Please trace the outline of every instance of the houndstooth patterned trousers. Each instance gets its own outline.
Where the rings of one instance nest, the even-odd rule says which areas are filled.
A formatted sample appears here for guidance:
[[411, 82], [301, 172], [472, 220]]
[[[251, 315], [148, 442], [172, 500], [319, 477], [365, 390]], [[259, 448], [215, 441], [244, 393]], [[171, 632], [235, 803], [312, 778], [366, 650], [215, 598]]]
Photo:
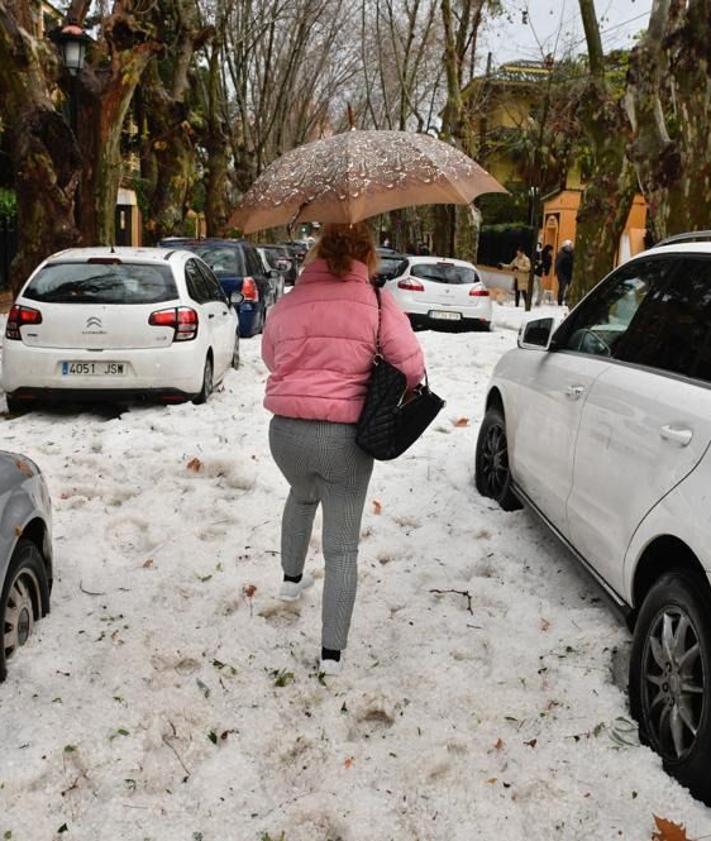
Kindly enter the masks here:
[[322, 611], [322, 646], [340, 651], [346, 647], [357, 586], [357, 561], [361, 522], [369, 482], [373, 467], [373, 459], [362, 451], [355, 442], [356, 425], [297, 419], [274, 416], [270, 426], [270, 448], [276, 463], [291, 487], [283, 513], [281, 547], [282, 567], [286, 575], [299, 576], [303, 571], [316, 510], [320, 502], [323, 512], [323, 550], [325, 561], [325, 572]]

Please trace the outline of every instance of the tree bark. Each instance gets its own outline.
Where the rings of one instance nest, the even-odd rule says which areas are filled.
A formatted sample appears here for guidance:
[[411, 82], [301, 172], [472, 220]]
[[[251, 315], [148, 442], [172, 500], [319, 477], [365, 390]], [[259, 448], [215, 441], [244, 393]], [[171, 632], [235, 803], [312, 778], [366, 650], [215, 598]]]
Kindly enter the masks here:
[[78, 243], [79, 235], [74, 214], [74, 204], [81, 164], [75, 139], [51, 100], [46, 77], [46, 65], [51, 64], [51, 57], [29, 32], [20, 26], [4, 2], [0, 0], [0, 118], [6, 127], [10, 157], [15, 174], [18, 219], [19, 247], [11, 269], [11, 289], [14, 295], [36, 266], [50, 254]]
[[586, 36], [589, 61], [589, 78], [578, 108], [578, 116], [591, 148], [592, 171], [585, 187], [577, 217], [574, 276], [567, 300], [574, 305], [612, 269], [637, 187], [634, 171], [626, 157], [626, 147], [630, 138], [629, 125], [620, 100], [611, 93], [605, 77], [605, 66], [598, 23], [595, 13], [593, 0], [579, 0]]

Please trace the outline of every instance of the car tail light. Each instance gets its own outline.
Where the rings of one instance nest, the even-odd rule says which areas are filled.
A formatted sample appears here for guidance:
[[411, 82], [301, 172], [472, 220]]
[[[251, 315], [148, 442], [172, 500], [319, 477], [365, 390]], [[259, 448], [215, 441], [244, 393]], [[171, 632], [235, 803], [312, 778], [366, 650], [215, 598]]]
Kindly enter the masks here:
[[407, 278], [400, 280], [397, 285], [399, 289], [403, 289], [408, 291], [419, 292], [425, 291], [424, 285], [418, 281], [411, 278]]
[[6, 338], [14, 340], [21, 340], [20, 328], [24, 325], [37, 325], [42, 323], [42, 315], [40, 311], [32, 308], [15, 304], [11, 309], [7, 320], [6, 329]]
[[241, 291], [245, 301], [256, 302], [259, 300], [259, 291], [255, 280], [251, 277], [246, 277], [243, 279]]
[[153, 326], [172, 327], [175, 331], [173, 341], [188, 341], [196, 338], [198, 331], [199, 322], [198, 313], [193, 309], [186, 307], [180, 307], [154, 311], [149, 317], [148, 323]]
[[488, 289], [478, 287], [474, 287], [469, 291], [469, 296], [474, 297], [489, 297], [490, 293]]

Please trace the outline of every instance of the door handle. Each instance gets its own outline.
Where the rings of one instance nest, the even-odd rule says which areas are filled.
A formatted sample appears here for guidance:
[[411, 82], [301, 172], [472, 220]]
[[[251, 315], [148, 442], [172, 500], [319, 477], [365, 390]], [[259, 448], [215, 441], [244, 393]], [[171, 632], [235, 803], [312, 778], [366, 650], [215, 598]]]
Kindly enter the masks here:
[[214, 313], [210, 313], [208, 316], [209, 319], [213, 319], [215, 316], [215, 314]]
[[686, 428], [678, 428], [670, 425], [666, 425], [660, 428], [660, 436], [665, 440], [677, 443], [681, 446], [684, 447], [689, 445], [693, 437], [693, 430]]
[[584, 386], [578, 385], [572, 385], [567, 387], [565, 393], [568, 398], [572, 400], [579, 400], [583, 395], [585, 390]]

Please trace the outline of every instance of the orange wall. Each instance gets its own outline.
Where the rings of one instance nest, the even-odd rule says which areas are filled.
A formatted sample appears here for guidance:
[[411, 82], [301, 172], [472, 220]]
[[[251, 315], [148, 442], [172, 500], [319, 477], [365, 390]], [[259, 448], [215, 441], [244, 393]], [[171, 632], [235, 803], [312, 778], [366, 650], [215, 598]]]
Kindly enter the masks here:
[[[563, 242], [568, 238], [575, 244], [576, 230], [576, 219], [582, 196], [582, 192], [578, 190], [563, 190], [544, 203], [543, 224], [540, 235], [540, 239], [543, 245], [552, 244], [554, 260]], [[623, 234], [629, 238], [630, 256], [644, 250], [644, 239], [647, 209], [643, 197], [637, 194], [633, 202]], [[544, 288], [557, 292], [554, 266], [549, 275], [544, 277]]]

